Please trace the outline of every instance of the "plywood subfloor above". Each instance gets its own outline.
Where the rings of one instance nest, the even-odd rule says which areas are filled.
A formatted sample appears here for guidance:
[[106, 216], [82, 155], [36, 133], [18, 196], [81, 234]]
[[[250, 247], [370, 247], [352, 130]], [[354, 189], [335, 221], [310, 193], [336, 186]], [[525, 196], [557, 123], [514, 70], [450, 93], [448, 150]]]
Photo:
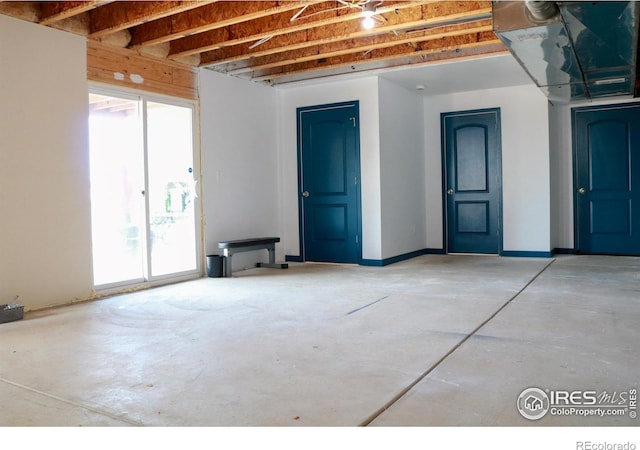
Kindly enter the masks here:
[[[492, 31], [491, 1], [378, 1], [370, 0], [308, 1], [119, 1], [101, 0], [97, 1], [0, 2], [0, 13], [59, 29], [86, 36], [92, 48], [99, 43], [138, 54], [197, 67], [204, 67], [223, 73], [273, 85], [334, 75], [398, 67], [506, 52], [505, 48]], [[369, 10], [373, 13], [371, 30], [363, 26], [364, 15]]]

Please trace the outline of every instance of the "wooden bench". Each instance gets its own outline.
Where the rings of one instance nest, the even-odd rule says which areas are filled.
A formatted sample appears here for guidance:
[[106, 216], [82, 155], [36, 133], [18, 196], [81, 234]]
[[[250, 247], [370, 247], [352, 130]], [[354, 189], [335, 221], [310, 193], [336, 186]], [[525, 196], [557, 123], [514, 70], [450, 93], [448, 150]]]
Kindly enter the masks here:
[[232, 258], [233, 254], [237, 253], [264, 249], [268, 250], [269, 256], [269, 263], [258, 263], [257, 267], [279, 268], [284, 269], [288, 268], [288, 264], [284, 263], [279, 264], [275, 262], [275, 243], [280, 242], [280, 237], [262, 237], [260, 238], [254, 238], [219, 242], [217, 247], [223, 250], [223, 254], [225, 258], [225, 265], [224, 276], [229, 278], [232, 274]]

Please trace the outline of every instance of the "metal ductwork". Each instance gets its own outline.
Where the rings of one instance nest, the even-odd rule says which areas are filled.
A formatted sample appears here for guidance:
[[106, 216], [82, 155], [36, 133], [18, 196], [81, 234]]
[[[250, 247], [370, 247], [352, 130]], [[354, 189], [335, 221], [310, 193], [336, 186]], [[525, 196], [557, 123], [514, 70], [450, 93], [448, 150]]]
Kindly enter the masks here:
[[637, 44], [640, 6], [634, 2], [602, 1], [598, 2], [496, 1], [493, 5], [493, 23], [494, 31], [534, 81], [552, 101], [561, 102], [619, 96], [630, 96], [635, 94]]
[[540, 21], [548, 20], [554, 17], [558, 12], [557, 6], [555, 2], [547, 1], [532, 1], [526, 0], [525, 5], [528, 11], [535, 20]]

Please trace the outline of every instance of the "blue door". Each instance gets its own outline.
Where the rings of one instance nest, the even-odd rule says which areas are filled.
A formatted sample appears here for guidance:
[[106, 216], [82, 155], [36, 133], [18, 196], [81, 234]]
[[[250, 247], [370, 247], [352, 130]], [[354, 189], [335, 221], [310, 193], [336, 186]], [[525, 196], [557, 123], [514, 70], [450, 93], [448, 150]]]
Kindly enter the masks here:
[[360, 221], [359, 192], [359, 108], [358, 102], [345, 103], [298, 109], [299, 175], [299, 198], [302, 259], [308, 261], [347, 263], [358, 263], [361, 257], [359, 225]]
[[574, 108], [573, 113], [575, 176], [576, 247], [580, 253], [593, 254], [640, 255], [640, 162], [640, 106], [617, 106]]
[[444, 200], [446, 215], [446, 230], [447, 253], [468, 253], [499, 254], [501, 249], [501, 229], [500, 225], [501, 211], [500, 109], [489, 110], [443, 113], [441, 118], [443, 143]]

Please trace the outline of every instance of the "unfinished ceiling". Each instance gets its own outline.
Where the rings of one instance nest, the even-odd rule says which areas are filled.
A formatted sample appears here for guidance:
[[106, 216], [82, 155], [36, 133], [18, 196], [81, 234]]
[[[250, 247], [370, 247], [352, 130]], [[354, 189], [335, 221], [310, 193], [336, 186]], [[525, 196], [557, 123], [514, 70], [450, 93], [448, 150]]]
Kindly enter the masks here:
[[[342, 74], [401, 67], [473, 56], [506, 53], [506, 48], [492, 30], [492, 5], [490, 1], [385, 1], [363, 0], [319, 1], [64, 1], [30, 2], [0, 1], [0, 13], [85, 36], [90, 39], [143, 54], [169, 59], [272, 85]], [[370, 29], [363, 21], [368, 15]]]

